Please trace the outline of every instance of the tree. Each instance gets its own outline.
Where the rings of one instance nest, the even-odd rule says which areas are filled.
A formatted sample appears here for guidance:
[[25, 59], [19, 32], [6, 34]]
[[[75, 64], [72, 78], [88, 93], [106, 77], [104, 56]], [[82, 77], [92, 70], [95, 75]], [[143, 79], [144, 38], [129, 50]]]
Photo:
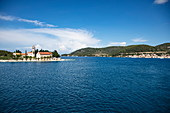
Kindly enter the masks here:
[[50, 56], [47, 56], [47, 60], [49, 60]]
[[36, 57], [31, 57], [34, 59], [36, 59]]
[[57, 58], [60, 57], [60, 56], [57, 51], [58, 50], [54, 50], [54, 52], [52, 52], [52, 56]]
[[4, 59], [5, 60], [14, 58], [13, 53], [8, 51], [2, 50], [0, 50], [0, 59]]
[[38, 52], [50, 52], [48, 50], [44, 50], [42, 49]]
[[25, 50], [25, 57], [26, 61], [28, 58], [27, 54], [27, 50]]
[[19, 50], [15, 50], [17, 51], [14, 51], [14, 53], [23, 53]]
[[50, 61], [52, 57], [53, 56], [49, 56]]
[[29, 56], [30, 61], [31, 61], [32, 57], [33, 56]]
[[44, 56], [43, 59], [44, 61], [46, 58], [46, 56]]
[[16, 57], [14, 59], [18, 60], [21, 56], [22, 55], [16, 55]]
[[43, 59], [43, 57], [39, 57], [41, 58], [42, 61]]
[[35, 56], [34, 56], [36, 59], [36, 54], [40, 51], [37, 49], [35, 51]]

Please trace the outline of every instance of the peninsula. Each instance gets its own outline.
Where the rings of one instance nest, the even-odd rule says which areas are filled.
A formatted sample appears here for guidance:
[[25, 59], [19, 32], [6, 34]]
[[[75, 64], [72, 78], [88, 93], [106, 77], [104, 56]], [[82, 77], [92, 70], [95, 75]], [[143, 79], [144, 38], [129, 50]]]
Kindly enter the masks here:
[[64, 54], [61, 56], [87, 56], [104, 57], [122, 57], [139, 58], [170, 58], [170, 43], [165, 43], [156, 46], [144, 45], [138, 45], [122, 46], [113, 46], [102, 48], [85, 48], [77, 50], [69, 54]]
[[51, 52], [47, 50], [41, 50], [43, 49], [39, 50], [34, 47], [36, 46], [32, 46], [32, 51], [29, 52], [25, 51], [25, 53], [23, 53], [19, 50], [14, 51], [16, 52], [11, 52], [3, 50], [0, 50], [0, 62], [40, 62], [55, 61], [64, 61], [64, 59], [61, 59], [59, 54], [58, 54], [57, 50], [55, 50], [52, 52]]

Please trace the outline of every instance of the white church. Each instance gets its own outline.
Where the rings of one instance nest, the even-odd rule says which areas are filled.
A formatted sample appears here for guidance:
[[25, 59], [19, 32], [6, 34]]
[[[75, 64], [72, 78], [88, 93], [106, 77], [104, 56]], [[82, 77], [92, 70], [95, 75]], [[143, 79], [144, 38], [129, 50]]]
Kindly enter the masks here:
[[25, 53], [27, 54], [23, 53], [14, 53], [12, 54], [16, 56], [17, 55], [21, 55], [22, 57], [27, 56], [35, 57], [36, 55], [36, 58], [41, 58], [48, 57], [52, 57], [52, 52], [38, 52], [35, 56], [35, 49], [36, 49], [34, 45], [32, 47], [32, 51], [30, 52]]

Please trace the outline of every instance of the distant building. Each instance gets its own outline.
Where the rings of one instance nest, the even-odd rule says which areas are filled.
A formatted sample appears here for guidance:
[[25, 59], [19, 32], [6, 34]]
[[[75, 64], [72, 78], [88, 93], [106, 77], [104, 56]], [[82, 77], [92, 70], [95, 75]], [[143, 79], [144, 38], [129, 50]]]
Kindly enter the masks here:
[[25, 53], [21, 53], [22, 56], [26, 56], [26, 54]]
[[35, 49], [36, 49], [34, 45], [32, 47], [32, 51], [27, 53], [27, 56], [35, 57]]
[[35, 54], [33, 52], [29, 52], [28, 51], [27, 56], [35, 57]]
[[[13, 53], [14, 56], [21, 55], [22, 57], [26, 56], [31, 57], [35, 57], [35, 49], [36, 49], [34, 45], [32, 47], [32, 51], [31, 52], [23, 53]], [[36, 58], [41, 58], [48, 57], [52, 57], [52, 52], [39, 52], [36, 54]]]
[[39, 52], [36, 54], [36, 58], [51, 57], [52, 57], [52, 52]]
[[14, 56], [21, 55], [23, 53], [13, 53]]
[[25, 53], [13, 53], [14, 56], [21, 55], [21, 56], [25, 56]]

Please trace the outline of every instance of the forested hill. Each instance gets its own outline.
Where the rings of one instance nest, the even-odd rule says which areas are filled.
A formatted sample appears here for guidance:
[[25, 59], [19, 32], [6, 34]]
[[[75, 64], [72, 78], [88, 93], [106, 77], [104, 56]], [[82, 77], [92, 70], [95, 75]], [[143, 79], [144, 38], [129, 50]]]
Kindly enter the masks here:
[[138, 45], [122, 46], [113, 46], [102, 48], [85, 48], [77, 50], [69, 54], [65, 54], [64, 57], [65, 55], [74, 56], [118, 56], [118, 55], [126, 53], [126, 54], [129, 53], [144, 52], [161, 52], [159, 51], [169, 52], [170, 48], [170, 43], [166, 43], [159, 45], [155, 46], [143, 45]]
[[3, 59], [3, 60], [12, 59], [13, 53], [8, 51], [2, 50], [0, 50], [0, 60]]

